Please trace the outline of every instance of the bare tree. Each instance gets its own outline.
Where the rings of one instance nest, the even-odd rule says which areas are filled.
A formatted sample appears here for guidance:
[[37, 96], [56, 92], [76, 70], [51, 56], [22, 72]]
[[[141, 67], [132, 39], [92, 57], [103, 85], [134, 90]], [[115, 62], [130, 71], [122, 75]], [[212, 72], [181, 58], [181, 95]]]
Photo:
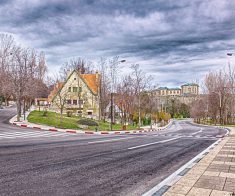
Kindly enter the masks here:
[[67, 89], [61, 89], [63, 88], [63, 84], [64, 84], [59, 76], [57, 76], [57, 78], [55, 80], [54, 89], [55, 95], [53, 99], [53, 103], [55, 104], [58, 109], [59, 107], [60, 117], [60, 126], [62, 126], [63, 120], [63, 116], [64, 110], [66, 106], [69, 93]]
[[141, 123], [141, 93], [145, 91], [147, 85], [148, 79], [145, 73], [140, 68], [139, 64], [134, 64], [131, 66], [132, 70], [132, 83], [135, 89], [135, 93], [137, 98], [138, 119], [138, 125], [140, 129]]
[[83, 74], [92, 73], [93, 68], [94, 66], [92, 62], [90, 61], [88, 61], [80, 57], [72, 59], [68, 60], [70, 61], [65, 62], [63, 66], [61, 66], [60, 70], [60, 74], [64, 76], [63, 80], [65, 80], [67, 76], [67, 74], [74, 70], [79, 71], [80, 71], [82, 75]]
[[24, 113], [26, 108], [26, 101], [28, 98], [33, 99], [37, 96], [37, 88], [40, 80], [40, 84], [43, 83], [43, 79], [46, 71], [45, 59], [43, 54], [38, 56], [36, 51], [32, 49], [27, 49], [17, 46], [16, 45], [12, 36], [6, 35], [2, 34], [4, 35], [0, 35], [0, 54], [1, 62], [0, 66], [1, 72], [1, 92], [4, 96], [6, 100], [10, 97], [14, 97], [16, 101], [17, 109], [17, 118], [18, 122], [20, 119], [22, 108], [22, 101], [24, 106]]

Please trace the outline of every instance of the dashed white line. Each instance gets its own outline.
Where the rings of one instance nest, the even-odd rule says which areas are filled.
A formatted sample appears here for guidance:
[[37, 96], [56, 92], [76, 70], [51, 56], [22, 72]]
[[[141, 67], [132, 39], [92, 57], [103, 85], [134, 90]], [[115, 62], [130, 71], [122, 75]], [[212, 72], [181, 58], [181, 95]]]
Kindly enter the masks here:
[[134, 138], [136, 137], [128, 137], [126, 138], [114, 139], [104, 140], [91, 142], [87, 142], [90, 144], [99, 143], [109, 142], [116, 141], [129, 139]]
[[190, 135], [195, 135], [202, 132], [202, 128], [201, 127], [200, 131], [196, 132]]
[[169, 139], [167, 140], [159, 141], [151, 143], [141, 145], [128, 148], [128, 150], [136, 149], [139, 148], [148, 146], [161, 143], [165, 143], [171, 141], [176, 140], [182, 137], [177, 137], [175, 138]]

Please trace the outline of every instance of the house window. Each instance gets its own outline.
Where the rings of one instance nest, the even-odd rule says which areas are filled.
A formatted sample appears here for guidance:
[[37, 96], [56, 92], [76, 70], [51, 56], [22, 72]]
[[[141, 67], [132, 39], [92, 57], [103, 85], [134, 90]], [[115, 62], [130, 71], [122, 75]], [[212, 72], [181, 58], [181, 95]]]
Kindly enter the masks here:
[[73, 100], [73, 105], [77, 105], [77, 100]]
[[82, 92], [82, 87], [79, 87], [79, 92]]
[[91, 115], [92, 115], [92, 111], [91, 113], [90, 111], [86, 114]]
[[67, 104], [71, 104], [71, 100], [67, 100]]
[[83, 100], [79, 100], [79, 105], [82, 105], [83, 104]]
[[71, 87], [69, 87], [68, 90], [68, 92], [71, 92]]
[[73, 92], [77, 92], [78, 88], [77, 87], [73, 87]]

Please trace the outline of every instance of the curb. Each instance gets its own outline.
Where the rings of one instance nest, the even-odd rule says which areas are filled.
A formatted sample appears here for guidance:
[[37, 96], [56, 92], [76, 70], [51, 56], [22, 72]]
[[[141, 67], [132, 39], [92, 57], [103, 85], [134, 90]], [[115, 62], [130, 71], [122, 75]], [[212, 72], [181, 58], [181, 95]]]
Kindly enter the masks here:
[[211, 127], [223, 129], [227, 131], [228, 132], [224, 135], [227, 136], [229, 135], [231, 130], [227, 127], [226, 126], [222, 126], [210, 125], [199, 124], [194, 122], [189, 122], [193, 125], [202, 126], [207, 127]]
[[[228, 127], [220, 126], [211, 126], [209, 127], [221, 128], [227, 131], [227, 132], [224, 136], [213, 143], [207, 148], [200, 153], [185, 164], [176, 171], [166, 178], [161, 182], [148, 191], [143, 194], [142, 196], [159, 196], [163, 195], [178, 181], [195, 165], [201, 160], [218, 145], [224, 138], [225, 137], [229, 135], [231, 131]], [[191, 122], [191, 124], [200, 125], [193, 122]], [[204, 125], [207, 127], [210, 125]]]
[[196, 156], [181, 167], [176, 171], [166, 178], [161, 182], [151, 189], [143, 194], [141, 195], [144, 196], [162, 195], [167, 192], [167, 190], [171, 188], [175, 183], [176, 182], [180, 180], [188, 171], [202, 159], [218, 145], [222, 140], [223, 139], [219, 139], [204, 150]]
[[98, 131], [82, 130], [64, 129], [54, 128], [56, 127], [51, 127], [47, 126], [47, 127], [36, 124], [24, 122], [18, 122], [14, 120], [15, 118], [15, 116], [9, 120], [9, 122], [10, 124], [24, 128], [29, 128], [33, 129], [49, 131], [56, 132], [64, 132], [74, 134], [82, 134], [95, 135], [93, 134], [99, 135], [122, 134], [134, 134], [151, 132], [156, 131], [164, 130], [168, 128], [171, 125], [172, 121], [169, 122], [166, 126], [157, 128], [155, 129], [151, 129], [145, 130], [147, 129], [142, 130], [138, 130], [122, 131]]

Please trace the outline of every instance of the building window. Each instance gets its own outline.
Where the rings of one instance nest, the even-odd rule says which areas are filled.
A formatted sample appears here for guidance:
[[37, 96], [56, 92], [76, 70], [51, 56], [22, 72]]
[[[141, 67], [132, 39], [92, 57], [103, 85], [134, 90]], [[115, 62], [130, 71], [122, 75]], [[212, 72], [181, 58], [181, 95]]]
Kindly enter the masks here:
[[79, 92], [82, 92], [82, 87], [79, 87]]
[[79, 105], [82, 105], [83, 104], [83, 100], [79, 100]]
[[78, 88], [77, 87], [73, 87], [73, 92], [77, 92]]
[[77, 105], [77, 100], [73, 100], [73, 105]]
[[67, 104], [71, 104], [71, 100], [67, 100]]
[[90, 112], [87, 112], [88, 115], [92, 115], [92, 112], [88, 111]]
[[68, 90], [68, 92], [71, 92], [71, 87], [69, 87]]

